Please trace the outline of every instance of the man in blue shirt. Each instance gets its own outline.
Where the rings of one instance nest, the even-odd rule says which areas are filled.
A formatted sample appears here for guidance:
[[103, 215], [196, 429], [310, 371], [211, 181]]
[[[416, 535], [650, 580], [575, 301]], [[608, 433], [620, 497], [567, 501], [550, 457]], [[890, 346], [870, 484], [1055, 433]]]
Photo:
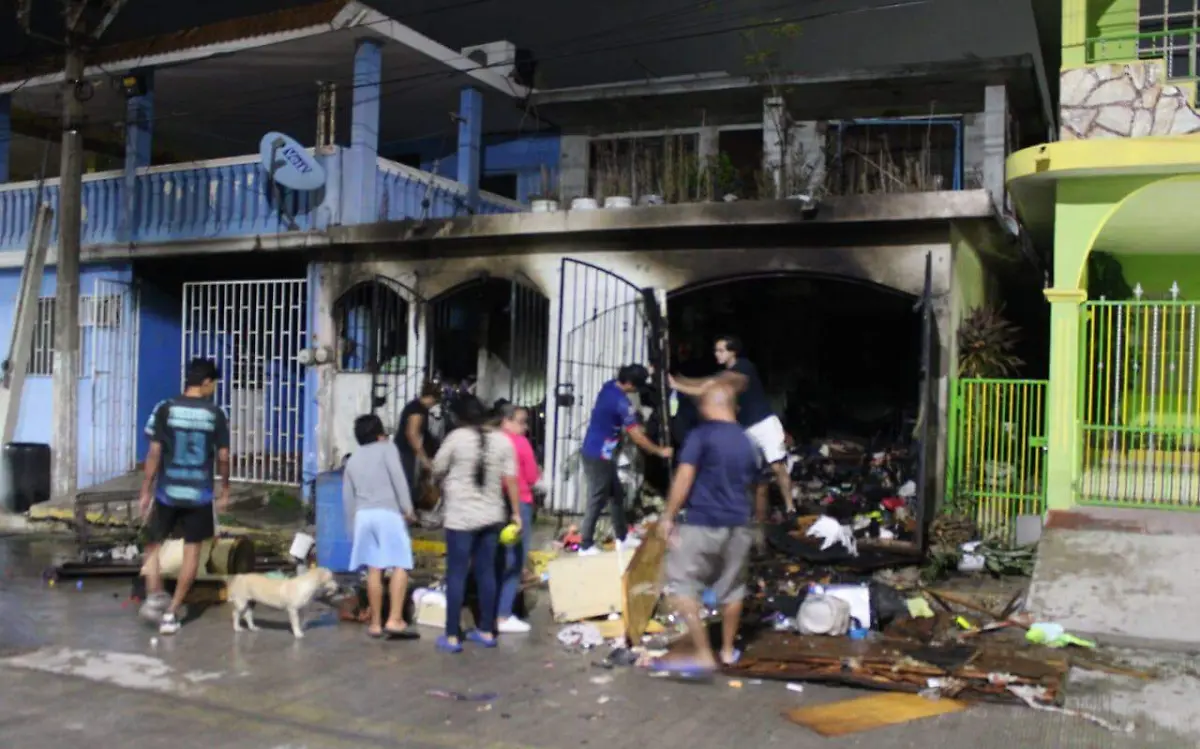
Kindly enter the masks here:
[[[712, 382], [723, 382], [732, 387], [738, 395], [737, 419], [758, 450], [761, 460], [767, 464], [774, 476], [788, 514], [795, 514], [795, 502], [792, 492], [791, 478], [787, 466], [788, 452], [784, 428], [778, 416], [774, 413], [755, 365], [742, 355], [742, 343], [736, 336], [726, 335], [717, 338], [714, 344], [714, 356], [722, 372], [709, 379], [669, 378], [671, 387], [686, 395], [699, 396]], [[767, 483], [760, 481], [756, 489], [756, 505], [761, 520], [765, 520], [767, 512]]]
[[[145, 460], [140, 506], [149, 537], [145, 550], [146, 559], [147, 599], [140, 612], [144, 618], [159, 622], [160, 634], [173, 635], [179, 630], [179, 611], [198, 571], [201, 544], [215, 535], [214, 500], [218, 511], [228, 506], [230, 489], [229, 428], [225, 414], [212, 400], [220, 374], [213, 360], [195, 359], [188, 364], [183, 395], [158, 403], [144, 431], [152, 442]], [[164, 592], [158, 557], [159, 546], [177, 530], [183, 539], [183, 561], [173, 598], [169, 600]], [[222, 480], [218, 496], [214, 491], [214, 462]]]
[[615, 534], [618, 544], [623, 544], [627, 534], [623, 493], [617, 475], [615, 456], [624, 433], [643, 451], [667, 459], [673, 454], [671, 448], [656, 445], [646, 435], [628, 395], [639, 390], [650, 377], [646, 367], [634, 364], [621, 367], [616, 379], [604, 384], [596, 399], [581, 449], [581, 460], [588, 499], [582, 531], [580, 554], [586, 555], [598, 553], [594, 546], [594, 537], [597, 521], [605, 505], [609, 505]]
[[[748, 559], [755, 540], [751, 525], [751, 493], [758, 470], [757, 448], [736, 421], [736, 396], [731, 386], [719, 381], [706, 388], [700, 396], [699, 410], [703, 422], [692, 431], [681, 448], [666, 507], [658, 523], [658, 533], [670, 543], [666, 561], [667, 593], [675, 610], [684, 616], [695, 647], [695, 654], [687, 658], [665, 658], [653, 665], [656, 671], [686, 677], [709, 676], [718, 668], [706, 627], [700, 619], [701, 594], [711, 586], [723, 612], [721, 662], [731, 666], [740, 656], [734, 645], [746, 590]], [[677, 529], [676, 519], [682, 509], [687, 514]]]

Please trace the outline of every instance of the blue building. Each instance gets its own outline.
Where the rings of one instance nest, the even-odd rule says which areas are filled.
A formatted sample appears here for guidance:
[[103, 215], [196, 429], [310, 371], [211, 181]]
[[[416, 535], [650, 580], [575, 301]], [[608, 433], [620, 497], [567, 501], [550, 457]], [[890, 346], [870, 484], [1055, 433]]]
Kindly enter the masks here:
[[[96, 486], [132, 472], [146, 447], [139, 428], [157, 402], [179, 390], [182, 363], [196, 355], [216, 358], [224, 374], [218, 398], [232, 421], [235, 480], [302, 486], [349, 450], [352, 415], [376, 409], [390, 425], [423, 378], [472, 379], [481, 396], [513, 398], [536, 410], [539, 442], [558, 484], [555, 506], [570, 511], [578, 504], [570, 466], [595, 388], [621, 363], [665, 357], [666, 328], [695, 336], [714, 288], [779, 279], [793, 295], [823, 279], [914, 297], [938, 293], [938, 337], [947, 353], [933, 379], [948, 378], [958, 319], [1026, 270], [1006, 215], [1002, 164], [1008, 152], [1055, 129], [1042, 49], [1058, 48], [1027, 3], [991, 0], [838, 19], [782, 19], [761, 30], [724, 11], [717, 19], [696, 8], [691, 25], [720, 31], [642, 39], [632, 17], [594, 31], [566, 21], [563, 4], [531, 3], [524, 21], [491, 7], [407, 9], [402, 2], [335, 0], [281, 10], [278, 1], [248, 0], [241, 19], [216, 17], [182, 34], [128, 10], [92, 54], [82, 82], [66, 88], [53, 60], [0, 67], [0, 320], [9, 321], [35, 208], [42, 200], [57, 207], [57, 179], [38, 180], [43, 163], [58, 173], [54, 129], [63, 94], [86, 97], [82, 288], [79, 487]], [[54, 411], [51, 391], [54, 247], [44, 279], [17, 440], [50, 443]], [[319, 190], [291, 191], [271, 181], [258, 152], [261, 138], [278, 130], [309, 147], [327, 176]], [[987, 51], [970, 59], [917, 41], [965, 18], [973, 22], [954, 44]], [[739, 49], [758, 30], [778, 47], [753, 56]], [[851, 33], [869, 36], [852, 56], [827, 41]], [[647, 25], [669, 9], [654, 2], [642, 10]], [[932, 408], [945, 409], [944, 388], [930, 387]]]

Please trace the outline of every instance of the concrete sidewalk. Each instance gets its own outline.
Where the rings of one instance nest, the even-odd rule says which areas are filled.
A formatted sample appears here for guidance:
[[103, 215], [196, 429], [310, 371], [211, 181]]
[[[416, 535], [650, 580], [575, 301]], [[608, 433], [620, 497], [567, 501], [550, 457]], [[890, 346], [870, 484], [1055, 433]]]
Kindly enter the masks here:
[[[541, 748], [636, 747], [663, 749], [732, 746], [802, 749], [966, 747], [988, 749], [1147, 747], [1173, 749], [1200, 745], [1199, 685], [1195, 659], [1175, 658], [1170, 677], [1153, 683], [1080, 675], [1071, 689], [1071, 706], [1138, 720], [1134, 735], [1116, 735], [1081, 720], [1006, 706], [976, 705], [965, 712], [838, 739], [823, 739], [781, 718], [784, 709], [860, 696], [861, 692], [808, 685], [800, 695], [778, 683], [750, 684], [734, 690], [723, 679], [710, 686], [668, 684], [630, 668], [608, 671], [592, 666], [595, 656], [564, 653], [552, 636], [548, 620], [536, 619], [535, 635], [504, 638], [497, 650], [470, 649], [456, 657], [434, 652], [432, 632], [412, 644], [370, 642], [360, 627], [336, 624], [328, 613], [319, 616], [301, 642], [286, 633], [283, 616], [266, 610], [258, 619], [273, 629], [234, 636], [226, 609], [210, 609], [174, 638], [159, 638], [135, 619], [133, 607], [123, 607], [129, 582], [86, 581], [81, 590], [70, 584], [44, 586], [39, 573], [63, 547], [57, 542], [0, 538], [0, 724], [4, 746], [75, 749], [83, 742], [100, 747], [315, 749], [352, 746]], [[491, 702], [459, 702], [428, 695], [431, 690], [497, 694]]]

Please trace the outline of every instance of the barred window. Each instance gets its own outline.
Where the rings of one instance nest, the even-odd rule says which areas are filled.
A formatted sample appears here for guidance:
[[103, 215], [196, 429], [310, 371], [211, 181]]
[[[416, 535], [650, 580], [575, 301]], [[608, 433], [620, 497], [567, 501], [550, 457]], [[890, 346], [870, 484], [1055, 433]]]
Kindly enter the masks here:
[[36, 376], [48, 376], [53, 374], [54, 331], [56, 302], [55, 297], [42, 297], [37, 300], [37, 311], [34, 323], [30, 358], [26, 374]]
[[1164, 59], [1168, 79], [1189, 79], [1197, 77], [1197, 29], [1200, 25], [1200, 0], [1139, 0], [1139, 34], [1153, 34], [1153, 37], [1138, 39], [1138, 58], [1143, 59]]

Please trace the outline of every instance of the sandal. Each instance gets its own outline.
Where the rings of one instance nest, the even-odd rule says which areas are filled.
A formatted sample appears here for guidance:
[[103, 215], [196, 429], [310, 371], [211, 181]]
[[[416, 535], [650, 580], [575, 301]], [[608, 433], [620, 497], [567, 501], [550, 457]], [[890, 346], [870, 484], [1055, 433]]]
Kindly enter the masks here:
[[714, 667], [688, 659], [677, 661], [655, 660], [650, 667], [651, 674], [680, 681], [693, 682], [703, 682], [711, 680], [717, 671]]
[[368, 629], [367, 634], [369, 638], [378, 640], [383, 639], [385, 635], [383, 631], [373, 632]]
[[403, 640], [408, 641], [420, 639], [420, 634], [410, 628], [398, 630], [384, 628], [383, 633], [384, 638], [388, 640]]
[[471, 630], [466, 635], [466, 639], [469, 641], [487, 648], [495, 648], [498, 644], [497, 640], [494, 636], [490, 639], [486, 638], [479, 630]]
[[732, 657], [726, 661], [722, 656], [721, 660], [723, 667], [731, 667], [737, 665], [743, 653], [738, 649], [734, 649], [732, 652]]
[[451, 642], [444, 634], [436, 640], [436, 649], [440, 652], [451, 654], [463, 653], [463, 646], [461, 642]]

